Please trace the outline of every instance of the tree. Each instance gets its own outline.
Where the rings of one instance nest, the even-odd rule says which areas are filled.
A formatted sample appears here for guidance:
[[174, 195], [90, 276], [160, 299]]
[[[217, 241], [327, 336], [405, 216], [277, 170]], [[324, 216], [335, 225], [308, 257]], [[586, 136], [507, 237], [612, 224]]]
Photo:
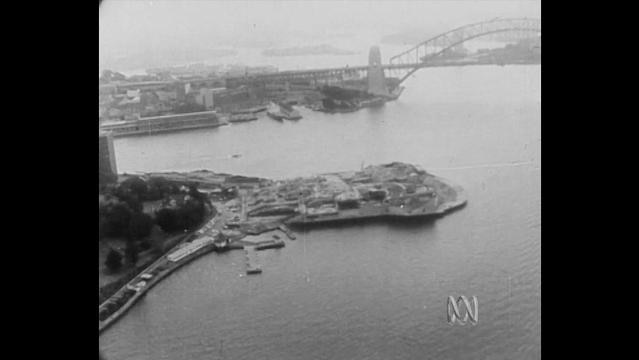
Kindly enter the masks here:
[[153, 219], [147, 214], [138, 212], [132, 214], [129, 222], [128, 235], [129, 238], [135, 240], [147, 237], [150, 235], [151, 229], [153, 225]]
[[114, 205], [107, 209], [105, 216], [104, 229], [104, 235], [114, 237], [124, 236], [128, 230], [131, 217], [133, 213], [127, 204], [123, 203], [119, 203]]
[[147, 182], [148, 190], [146, 199], [152, 201], [161, 199], [168, 194], [172, 193], [172, 186], [169, 181], [162, 177], [151, 177]]
[[122, 255], [117, 251], [113, 249], [111, 249], [108, 254], [106, 258], [105, 264], [106, 266], [111, 272], [115, 272], [119, 271], [122, 266]]
[[136, 242], [134, 241], [128, 241], [125, 250], [125, 256], [128, 263], [133, 266], [137, 264], [138, 258], [138, 247]]
[[181, 221], [182, 228], [191, 230], [195, 228], [204, 219], [205, 213], [204, 205], [202, 201], [195, 199], [190, 199], [184, 203], [184, 204], [179, 210], [179, 217]]
[[111, 81], [113, 76], [113, 72], [112, 71], [107, 69], [102, 72], [102, 76], [99, 78], [107, 82]]
[[191, 197], [203, 202], [206, 201], [207, 197], [206, 194], [203, 193], [199, 191], [198, 192], [197, 185], [195, 185], [192, 184], [188, 186], [189, 190], [188, 193]]
[[146, 182], [139, 177], [135, 176], [126, 180], [121, 183], [120, 188], [124, 189], [126, 193], [129, 192], [136, 195], [138, 199], [145, 199], [146, 195], [148, 191], [148, 186]]
[[173, 209], [164, 208], [157, 211], [156, 214], [156, 222], [164, 232], [170, 233], [179, 230], [180, 225], [179, 222], [177, 211]]

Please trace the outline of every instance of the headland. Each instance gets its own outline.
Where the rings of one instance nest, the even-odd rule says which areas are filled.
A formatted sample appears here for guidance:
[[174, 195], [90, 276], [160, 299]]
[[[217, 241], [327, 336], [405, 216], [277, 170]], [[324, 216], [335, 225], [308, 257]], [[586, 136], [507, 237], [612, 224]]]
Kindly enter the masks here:
[[[181, 241], [140, 272], [108, 299], [100, 304], [100, 333], [117, 320], [136, 302], [159, 281], [182, 266], [207, 253], [242, 249], [246, 251], [246, 274], [258, 274], [263, 271], [257, 264], [256, 251], [281, 248], [285, 246], [284, 238], [296, 240], [292, 229], [323, 224], [346, 223], [363, 219], [387, 218], [412, 219], [441, 216], [454, 209], [464, 206], [467, 201], [464, 190], [457, 184], [429, 173], [417, 166], [399, 162], [363, 167], [358, 171], [335, 172], [284, 180], [272, 180], [261, 178], [215, 173], [205, 170], [182, 173], [175, 172], [149, 173], [134, 176], [137, 181], [156, 182], [160, 179], [173, 185], [190, 188], [190, 194], [205, 197], [208, 203], [214, 207], [213, 216], [185, 235]], [[130, 181], [132, 176], [122, 175], [119, 182]]]

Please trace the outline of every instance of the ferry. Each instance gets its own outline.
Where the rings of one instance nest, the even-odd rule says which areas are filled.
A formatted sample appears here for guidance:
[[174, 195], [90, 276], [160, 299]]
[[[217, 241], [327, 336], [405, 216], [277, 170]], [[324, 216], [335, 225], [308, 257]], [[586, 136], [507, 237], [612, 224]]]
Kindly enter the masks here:
[[285, 119], [290, 120], [298, 120], [302, 118], [302, 117], [298, 111], [296, 110], [290, 105], [284, 102], [283, 102], [279, 104], [280, 108], [280, 112], [285, 116]]
[[229, 118], [229, 122], [234, 123], [238, 122], [242, 122], [253, 121], [258, 119], [258, 117], [252, 113], [239, 113], [237, 114], [231, 114]]
[[267, 113], [268, 116], [276, 120], [280, 121], [284, 119], [289, 120], [298, 120], [302, 118], [298, 111], [294, 109], [290, 105], [283, 103], [279, 103], [277, 106], [273, 104]]
[[285, 118], [284, 117], [281, 113], [277, 112], [274, 112], [268, 111], [267, 114], [269, 117], [275, 120], [281, 121]]
[[258, 107], [254, 107], [245, 109], [236, 110], [231, 112], [233, 114], [253, 114], [268, 110], [266, 106], [256, 106]]

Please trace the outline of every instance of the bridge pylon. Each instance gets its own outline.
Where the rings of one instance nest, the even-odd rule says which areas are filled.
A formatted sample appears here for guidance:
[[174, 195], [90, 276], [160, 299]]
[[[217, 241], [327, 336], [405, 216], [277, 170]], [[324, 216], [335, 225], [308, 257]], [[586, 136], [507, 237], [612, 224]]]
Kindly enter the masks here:
[[378, 46], [371, 46], [369, 53], [369, 61], [367, 75], [368, 84], [367, 85], [367, 92], [375, 95], [389, 97], [390, 94], [386, 85], [384, 70], [382, 67], [381, 53]]

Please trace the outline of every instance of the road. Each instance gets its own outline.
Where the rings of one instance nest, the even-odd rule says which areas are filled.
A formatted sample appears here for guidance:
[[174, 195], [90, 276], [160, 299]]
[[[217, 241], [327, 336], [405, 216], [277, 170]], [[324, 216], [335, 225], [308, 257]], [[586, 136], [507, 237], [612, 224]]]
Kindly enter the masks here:
[[169, 273], [184, 262], [190, 261], [192, 256], [183, 259], [176, 263], [172, 263], [167, 259], [167, 255], [171, 253], [185, 242], [189, 241], [190, 239], [205, 236], [211, 231], [209, 230], [205, 231], [201, 234], [197, 234], [201, 229], [210, 226], [209, 229], [214, 229], [222, 231], [226, 222], [233, 218], [237, 214], [227, 208], [223, 203], [213, 202], [212, 203], [218, 211], [215, 216], [201, 226], [198, 230], [187, 235], [181, 241], [138, 274], [108, 299], [100, 305], [99, 309], [102, 309], [103, 305], [109, 302], [112, 298], [122, 296], [127, 287], [132, 287], [144, 280], [141, 275], [151, 273], [155, 274], [140, 291], [130, 299], [104, 321], [100, 321], [100, 332], [114, 322], [130, 308], [147, 290]]

